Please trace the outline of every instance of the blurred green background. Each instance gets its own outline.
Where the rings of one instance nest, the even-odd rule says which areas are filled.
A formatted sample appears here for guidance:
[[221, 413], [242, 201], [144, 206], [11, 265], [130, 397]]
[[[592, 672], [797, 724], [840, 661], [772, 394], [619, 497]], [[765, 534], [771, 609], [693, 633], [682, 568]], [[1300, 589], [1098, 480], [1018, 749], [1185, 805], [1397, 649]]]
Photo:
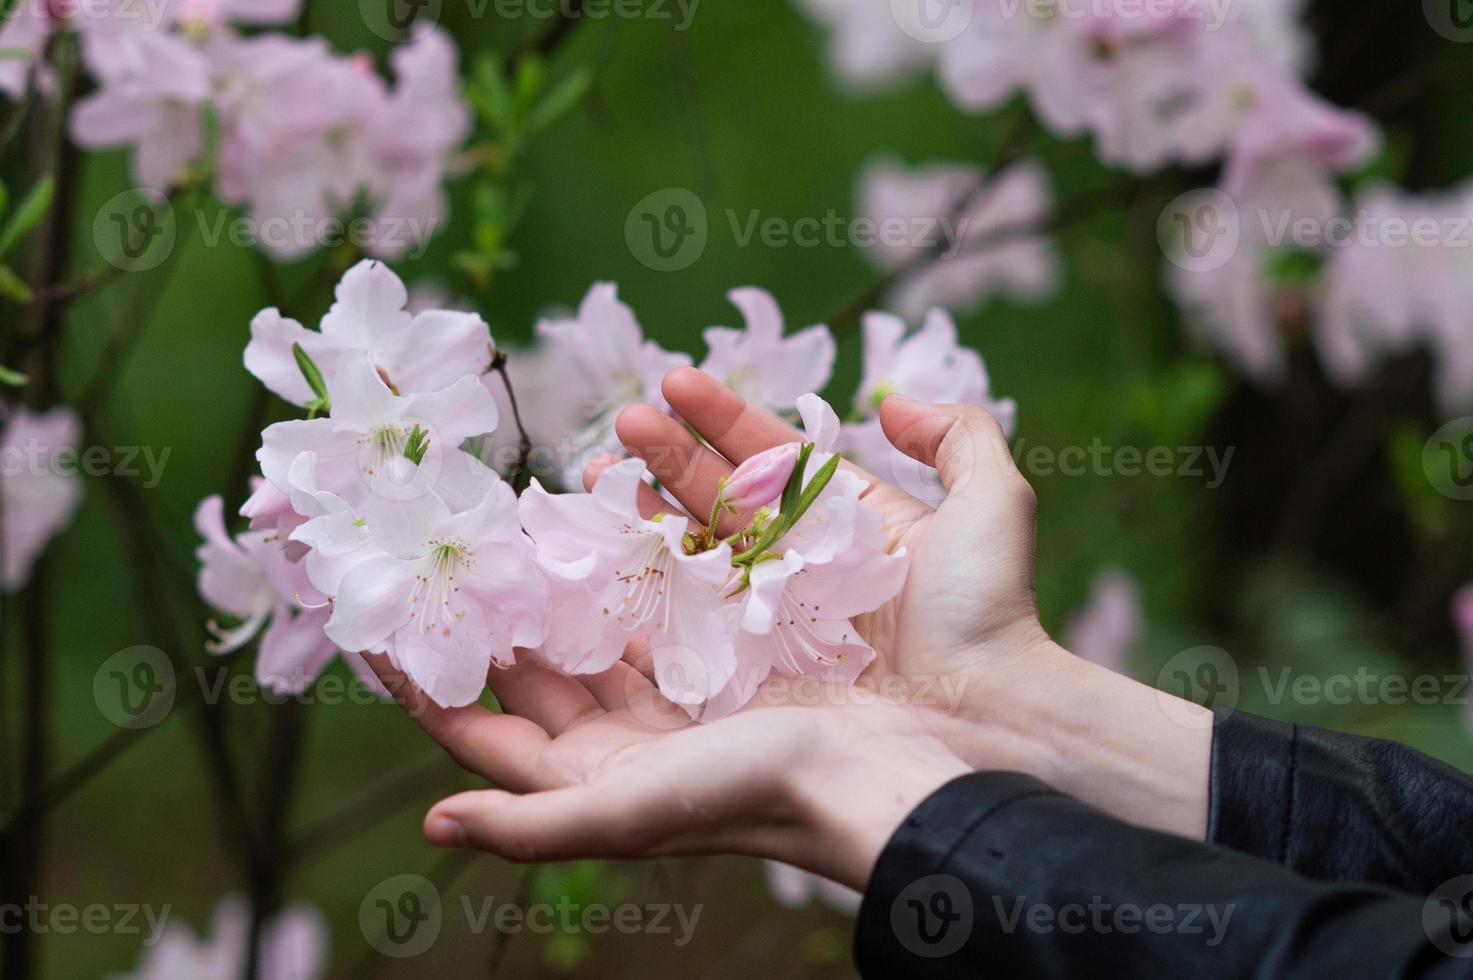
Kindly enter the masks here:
[[[995, 302], [960, 322], [964, 340], [984, 353], [997, 393], [1017, 398], [1026, 445], [1234, 446], [1230, 479], [1216, 490], [1191, 477], [1040, 476], [1039, 597], [1046, 625], [1057, 629], [1103, 567], [1123, 567], [1141, 581], [1150, 628], [1131, 670], [1154, 684], [1160, 666], [1179, 651], [1209, 643], [1229, 651], [1244, 673], [1243, 709], [1399, 738], [1467, 769], [1473, 759], [1460, 708], [1272, 704], [1249, 678], [1259, 665], [1313, 674], [1463, 671], [1445, 607], [1450, 588], [1472, 576], [1467, 513], [1420, 480], [1421, 444], [1437, 424], [1422, 394], [1369, 413], [1372, 448], [1345, 467], [1319, 459], [1340, 424], [1370, 397], [1334, 393], [1299, 356], [1289, 395], [1253, 391], [1190, 346], [1161, 287], [1155, 220], [1166, 200], [1212, 175], [1172, 173], [1141, 182], [1124, 202], [1059, 234], [1067, 272], [1062, 291], [1038, 308]], [[1019, 106], [981, 119], [958, 114], [924, 77], [862, 100], [841, 93], [823, 67], [823, 34], [784, 0], [701, 4], [687, 32], [655, 18], [580, 23], [546, 66], [554, 77], [586, 65], [594, 81], [583, 103], [529, 146], [511, 175], [527, 206], [509, 241], [518, 261], [473, 296], [500, 342], [524, 342], [549, 306], [573, 306], [594, 280], [614, 280], [652, 338], [700, 357], [700, 329], [737, 320], [725, 291], [758, 284], [779, 298], [791, 329], [827, 319], [866, 291], [878, 276], [857, 248], [738, 246], [725, 219], [727, 209], [789, 219], [854, 214], [855, 173], [873, 153], [895, 153], [908, 162], [995, 160]], [[757, 861], [699, 860], [547, 869], [533, 878], [486, 856], [449, 870], [419, 836], [425, 806], [470, 782], [395, 707], [339, 705], [305, 711], [306, 747], [290, 828], [312, 829], [390, 774], [413, 774], [369, 828], [317, 836], [286, 877], [285, 897], [315, 901], [331, 919], [334, 974], [480, 973], [498, 955], [504, 975], [645, 976], [668, 969], [703, 977], [849, 975], [849, 920], [820, 908], [785, 912], [769, 899]], [[123, 359], [100, 363], [111, 327], [130, 290], [159, 288], [148, 272], [126, 276], [72, 310], [63, 350], [64, 392], [78, 393], [98, 371], [122, 373], [105, 417], [114, 442], [170, 450], [163, 483], [140, 494], [185, 563], [193, 545], [190, 511], [208, 493], [239, 497], [240, 433], [251, 417], [257, 385], [240, 364], [250, 317], [270, 301], [255, 255], [225, 243], [207, 248], [191, 212], [180, 212], [178, 253], [140, 343]], [[246, 889], [222, 841], [197, 727], [182, 709], [54, 812], [48, 833], [45, 895], [54, 902], [166, 903], [198, 930], [221, 895]], [[55, 547], [56, 765], [61, 768], [116, 732], [92, 701], [93, 673], [111, 653], [138, 644], [160, 645], [181, 661], [199, 656], [149, 628], [137, 589], [172, 590], [123, 548], [118, 513], [94, 482], [79, 521]], [[525, 886], [535, 895], [704, 904], [694, 942], [676, 949], [669, 936], [515, 936], [504, 943], [466, 929], [458, 896], [512, 898]], [[1448, 186], [1473, 170], [1472, 96], [1466, 88], [1403, 104], [1382, 120], [1399, 154], [1398, 176], [1410, 186]], [[407, 871], [441, 877], [448, 910], [443, 939], [421, 958], [400, 962], [377, 958], [358, 927], [359, 902], [378, 881]], [[711, 216], [711, 240], [697, 264], [676, 274], [648, 270], [624, 245], [625, 216], [642, 197], [664, 187], [690, 188]], [[1348, 105], [1448, 47], [1409, 12], [1372, 51], [1362, 46], [1324, 87]], [[134, 965], [137, 936], [46, 936], [41, 947], [47, 977], [87, 977]], [[509, 52], [547, 23], [472, 17], [466, 3], [445, 0], [442, 19], [471, 65], [480, 55]], [[395, 265], [407, 281], [458, 282], [452, 256], [472, 242], [473, 180], [454, 185], [451, 223], [424, 258]], [[89, 155], [76, 208], [76, 267], [95, 264], [89, 217], [129, 182], [124, 154]], [[1094, 162], [1088, 145], [1034, 134], [1031, 149], [1046, 162], [1060, 200], [1121, 180]], [[266, 755], [275, 707], [228, 705], [228, 732], [248, 786], [268, 786], [276, 777]], [[353, 4], [310, 1], [310, 28], [343, 49], [386, 53]], [[1280, 525], [1300, 482], [1327, 470], [1334, 478], [1311, 499], [1312, 528]], [[845, 402], [858, 376], [858, 336], [846, 332], [831, 397]], [[317, 257], [278, 270], [291, 296], [331, 257]], [[1320, 19], [1329, 45], [1362, 5]], [[315, 324], [326, 298], [319, 294], [288, 314]], [[8, 644], [17, 642], [13, 598], [4, 610]]]

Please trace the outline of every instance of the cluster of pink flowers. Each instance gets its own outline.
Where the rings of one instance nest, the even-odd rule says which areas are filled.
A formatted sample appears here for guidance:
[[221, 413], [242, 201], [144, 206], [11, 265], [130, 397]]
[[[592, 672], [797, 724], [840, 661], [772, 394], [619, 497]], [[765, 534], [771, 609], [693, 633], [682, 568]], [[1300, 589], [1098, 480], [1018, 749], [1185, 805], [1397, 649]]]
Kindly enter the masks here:
[[[1092, 134], [1102, 159], [1143, 173], [1175, 161], [1204, 162], [1227, 151], [1246, 120], [1264, 109], [1265, 88], [1280, 79], [1295, 79], [1309, 65], [1310, 43], [1298, 20], [1303, 0], [1261, 0], [1218, 5], [1201, 0], [979, 0], [974, 4], [878, 4], [863, 0], [799, 0], [809, 13], [832, 30], [831, 60], [840, 79], [860, 90], [932, 67], [945, 94], [963, 112], [990, 112], [1022, 92], [1043, 124], [1061, 136]], [[910, 7], [937, 7], [911, 24], [900, 14]]]
[[430, 30], [392, 52], [393, 86], [380, 79], [367, 55], [339, 56], [320, 38], [298, 38], [278, 32], [238, 33], [235, 28], [285, 24], [297, 18], [302, 0], [169, 0], [148, 4], [124, 0], [20, 0], [0, 29], [0, 46], [24, 56], [0, 60], [0, 90], [18, 98], [29, 82], [50, 86], [39, 56], [53, 31], [76, 30], [84, 61], [99, 87], [75, 106], [69, 122], [73, 141], [87, 148], [130, 147], [136, 182], [162, 194], [186, 181], [214, 149], [213, 188], [224, 203], [242, 208], [254, 225], [260, 245], [284, 259], [299, 256], [350, 230], [372, 254], [393, 258], [422, 246], [441, 222], [445, 207], [441, 185], [450, 159], [468, 135], [472, 115], [460, 95], [456, 49], [444, 32]]
[[1017, 163], [994, 175], [985, 175], [981, 168], [955, 163], [934, 163], [909, 169], [892, 157], [882, 157], [868, 162], [859, 176], [858, 213], [882, 229], [868, 255], [881, 270], [898, 275], [887, 302], [906, 318], [917, 319], [934, 306], [968, 314], [997, 294], [1022, 302], [1037, 302], [1053, 296], [1061, 279], [1060, 259], [1046, 235], [1027, 232], [1047, 220], [1054, 208], [1046, 171], [1036, 160]]
[[[876, 655], [850, 621], [892, 600], [903, 585], [908, 559], [888, 552], [881, 517], [861, 502], [865, 481], [838, 464], [841, 449], [882, 470], [896, 468], [899, 452], [884, 442], [874, 413], [886, 392], [982, 404], [1011, 421], [1013, 403], [992, 400], [982, 358], [961, 346], [948, 315], [934, 310], [914, 334], [896, 316], [874, 313], [865, 320], [865, 377], [849, 426], [814, 391], [828, 385], [836, 344], [825, 325], [785, 334], [782, 313], [769, 293], [748, 287], [730, 293], [746, 326], [709, 328], [704, 367], [756, 403], [802, 422], [804, 439], [748, 458], [731, 474], [709, 519], [641, 509], [651, 480], [642, 461], [627, 459], [604, 469], [589, 493], [581, 492], [584, 454], [618, 450], [612, 421], [624, 407], [640, 402], [669, 410], [658, 394], [666, 371], [692, 362], [649, 341], [611, 283], [593, 285], [573, 317], [543, 320], [536, 350], [509, 355], [509, 369], [526, 421], [540, 436], [575, 446], [579, 464], [548, 467], [570, 492], [553, 493], [535, 478], [519, 497], [485, 454], [513, 428], [501, 364], [488, 325], [473, 312], [410, 308], [409, 292], [388, 267], [368, 259], [346, 272], [317, 331], [267, 309], [254, 318], [244, 364], [268, 387], [308, 416], [267, 427], [257, 456], [262, 474], [242, 511], [251, 528], [232, 537], [225, 529], [219, 497], [199, 506], [201, 593], [236, 625], [215, 628], [221, 650], [237, 648], [261, 634], [257, 678], [274, 691], [301, 691], [339, 650], [362, 671], [364, 654], [383, 654], [440, 705], [465, 705], [480, 697], [489, 669], [526, 655], [573, 675], [606, 671], [637, 638], [649, 643], [661, 692], [702, 721], [741, 709], [772, 673], [850, 684]], [[717, 532], [726, 514], [740, 515], [740, 530]], [[561, 400], [560, 410], [540, 419], [535, 405]], [[929, 494], [935, 479], [910, 480]]]
[[[992, 111], [1022, 93], [1039, 121], [1057, 136], [1090, 136], [1102, 161], [1142, 175], [1172, 164], [1222, 164], [1215, 195], [1187, 201], [1185, 212], [1163, 218], [1168, 287], [1198, 338], [1256, 381], [1273, 384], [1285, 375], [1285, 327], [1306, 331], [1331, 377], [1347, 385], [1363, 378], [1382, 355], [1418, 346], [1434, 355], [1439, 401], [1450, 416], [1473, 406], [1473, 334], [1466, 315], [1473, 281], [1473, 196], [1467, 189], [1422, 198], [1375, 186], [1346, 202], [1340, 180], [1371, 162], [1379, 148], [1379, 134], [1367, 117], [1329, 105], [1305, 85], [1316, 52], [1302, 21], [1304, 0], [1152, 0], [977, 0], [976, 4], [871, 3], [866, 0], [798, 0], [811, 16], [830, 29], [830, 62], [843, 84], [863, 92], [930, 68], [949, 99], [964, 112]], [[860, 179], [861, 210], [868, 214], [959, 217], [976, 208], [1043, 223], [1051, 207], [1041, 181], [1017, 166], [986, 181], [984, 194], [963, 190], [981, 180], [980, 172], [954, 165], [930, 165], [908, 173], [889, 162], [867, 166]], [[971, 258], [936, 261], [898, 285], [894, 301], [905, 313], [932, 304], [968, 311], [994, 291], [1029, 299], [1048, 294], [1056, 274], [1041, 238], [1018, 238]], [[903, 267], [906, 249], [881, 248], [875, 258], [887, 270]], [[978, 213], [965, 237], [982, 238], [1000, 219]]]

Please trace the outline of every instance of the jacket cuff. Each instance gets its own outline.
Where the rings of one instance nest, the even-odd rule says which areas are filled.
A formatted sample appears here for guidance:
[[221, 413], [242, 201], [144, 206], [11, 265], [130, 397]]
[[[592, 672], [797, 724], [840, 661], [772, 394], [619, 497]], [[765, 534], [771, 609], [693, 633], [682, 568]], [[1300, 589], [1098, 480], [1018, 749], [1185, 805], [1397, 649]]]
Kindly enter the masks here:
[[[864, 976], [916, 976], [924, 966], [926, 976], [976, 976], [976, 961], [964, 951], [971, 936], [973, 909], [977, 900], [962, 880], [949, 873], [955, 855], [975, 835], [1013, 804], [1037, 797], [1058, 797], [1062, 794], [1029, 775], [1006, 772], [970, 773], [947, 783], [921, 803], [893, 834], [876, 865], [858, 913], [854, 954]], [[989, 839], [989, 852], [1001, 858], [1005, 852], [1023, 849], [1010, 847], [1009, 838], [1019, 836], [1017, 823]]]
[[1298, 727], [1241, 712], [1219, 713], [1215, 725], [1210, 770], [1207, 841], [1286, 865], [1294, 818], [1294, 783], [1298, 742]]

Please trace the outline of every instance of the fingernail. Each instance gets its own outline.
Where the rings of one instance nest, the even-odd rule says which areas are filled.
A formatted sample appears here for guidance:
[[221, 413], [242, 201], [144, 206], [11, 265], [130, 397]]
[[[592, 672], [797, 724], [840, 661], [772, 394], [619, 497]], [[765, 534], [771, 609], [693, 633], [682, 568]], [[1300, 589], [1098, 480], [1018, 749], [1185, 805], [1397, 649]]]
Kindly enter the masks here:
[[896, 392], [892, 392], [886, 396], [887, 400], [894, 400], [909, 403], [914, 403], [916, 400], [906, 395]]
[[457, 821], [447, 816], [437, 815], [430, 818], [425, 825], [425, 836], [433, 846], [450, 848], [462, 846], [465, 841], [465, 834], [463, 826]]

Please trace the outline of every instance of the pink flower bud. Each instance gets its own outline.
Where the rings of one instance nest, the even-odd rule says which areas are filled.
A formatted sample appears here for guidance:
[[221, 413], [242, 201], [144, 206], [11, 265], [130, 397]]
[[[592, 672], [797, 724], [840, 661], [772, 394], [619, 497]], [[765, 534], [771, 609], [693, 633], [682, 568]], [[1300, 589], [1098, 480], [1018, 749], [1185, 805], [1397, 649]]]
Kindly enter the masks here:
[[741, 512], [770, 504], [780, 498], [791, 476], [801, 447], [799, 443], [786, 443], [750, 457], [737, 468], [727, 482], [723, 492], [724, 500]]

